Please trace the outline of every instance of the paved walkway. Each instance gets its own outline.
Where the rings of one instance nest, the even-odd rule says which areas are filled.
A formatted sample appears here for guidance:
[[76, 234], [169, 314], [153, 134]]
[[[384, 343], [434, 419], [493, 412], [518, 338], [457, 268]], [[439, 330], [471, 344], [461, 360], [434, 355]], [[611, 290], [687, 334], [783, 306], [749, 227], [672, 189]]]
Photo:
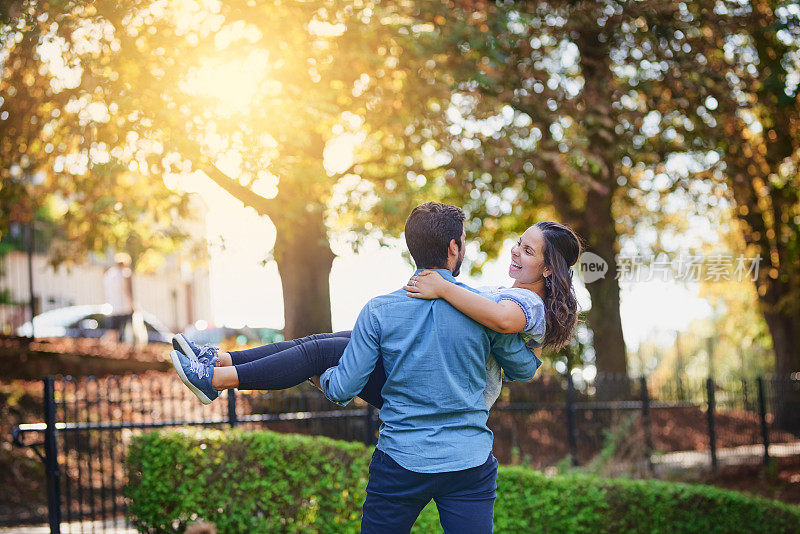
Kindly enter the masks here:
[[[655, 454], [651, 456], [651, 461], [657, 472], [681, 470], [686, 469], [710, 468], [710, 451], [683, 451], [661, 454]], [[765, 452], [762, 444], [727, 448], [717, 449], [717, 458], [719, 466], [741, 465], [760, 462]], [[769, 448], [769, 454], [771, 458], [782, 458], [796, 455], [800, 455], [800, 441], [787, 443], [771, 444]]]
[[[120, 519], [116, 521], [111, 520], [90, 522], [88, 521], [81, 523], [77, 522], [69, 523], [62, 523], [61, 528], [61, 533], [65, 534], [78, 533], [109, 532], [127, 534], [134, 534], [138, 531], [131, 527], [125, 527], [124, 520]], [[10, 527], [0, 527], [0, 533], [27, 534], [49, 534], [50, 530], [48, 525], [30, 525], [32, 526]]]

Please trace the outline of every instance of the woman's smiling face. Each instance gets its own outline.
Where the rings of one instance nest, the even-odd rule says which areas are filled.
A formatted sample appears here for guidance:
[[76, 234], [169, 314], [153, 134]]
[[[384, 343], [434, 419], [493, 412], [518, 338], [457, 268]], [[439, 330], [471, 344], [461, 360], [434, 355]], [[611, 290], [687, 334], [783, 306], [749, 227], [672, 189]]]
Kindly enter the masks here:
[[509, 269], [509, 276], [521, 283], [530, 283], [538, 281], [544, 276], [549, 276], [551, 270], [545, 266], [544, 259], [544, 252], [545, 240], [542, 232], [537, 226], [532, 226], [525, 231], [511, 250], [511, 263]]

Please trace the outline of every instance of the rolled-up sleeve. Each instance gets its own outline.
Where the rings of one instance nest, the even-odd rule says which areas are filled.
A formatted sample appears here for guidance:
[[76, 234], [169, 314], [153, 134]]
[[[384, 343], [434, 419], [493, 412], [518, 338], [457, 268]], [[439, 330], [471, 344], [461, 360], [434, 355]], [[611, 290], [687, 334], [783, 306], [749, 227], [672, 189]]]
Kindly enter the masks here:
[[528, 349], [519, 334], [505, 334], [493, 333], [490, 337], [492, 354], [500, 365], [504, 372], [505, 378], [512, 381], [528, 381], [533, 379], [542, 361], [532, 352]]
[[380, 356], [379, 330], [370, 301], [361, 311], [351, 334], [350, 340], [337, 366], [328, 369], [320, 376], [320, 386], [327, 398], [340, 405], [346, 405], [363, 389]]

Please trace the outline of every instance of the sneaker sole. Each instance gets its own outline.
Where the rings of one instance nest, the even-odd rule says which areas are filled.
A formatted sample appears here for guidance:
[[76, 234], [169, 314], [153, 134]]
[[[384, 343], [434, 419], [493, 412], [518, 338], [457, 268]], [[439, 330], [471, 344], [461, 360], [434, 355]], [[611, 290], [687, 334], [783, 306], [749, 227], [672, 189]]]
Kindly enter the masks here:
[[176, 334], [172, 339], [172, 344], [175, 349], [176, 350], [184, 354], [185, 356], [197, 358], [197, 356], [194, 352], [189, 345], [187, 340], [183, 334]]
[[197, 388], [189, 381], [184, 372], [179, 358], [176, 353], [176, 350], [170, 353], [173, 366], [184, 384], [194, 393], [203, 404], [208, 405], [213, 401]]

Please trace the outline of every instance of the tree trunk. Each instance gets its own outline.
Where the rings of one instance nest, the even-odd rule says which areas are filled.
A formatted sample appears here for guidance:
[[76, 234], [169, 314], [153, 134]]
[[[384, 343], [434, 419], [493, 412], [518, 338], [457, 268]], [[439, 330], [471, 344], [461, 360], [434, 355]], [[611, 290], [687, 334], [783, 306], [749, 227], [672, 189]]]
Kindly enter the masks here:
[[800, 371], [800, 317], [791, 308], [787, 310], [781, 305], [790, 289], [779, 280], [763, 277], [760, 283], [766, 285], [765, 293], [759, 296], [760, 305], [772, 339], [775, 358], [775, 376], [769, 383], [768, 393], [769, 403], [774, 416], [775, 426], [793, 433], [800, 433], [800, 390], [796, 386], [796, 380], [791, 375]]
[[616, 274], [616, 260], [617, 235], [611, 207], [612, 193], [603, 194], [591, 190], [587, 195], [582, 237], [588, 241], [588, 250], [602, 257], [608, 264], [608, 270], [605, 277], [586, 285], [591, 297], [591, 309], [587, 312], [588, 321], [593, 333], [593, 344], [595, 352], [595, 364], [599, 373], [627, 375], [627, 364], [625, 344], [622, 329], [620, 311], [620, 290]]
[[[617, 281], [614, 277], [615, 266], [612, 258], [609, 262], [609, 276], [587, 285], [587, 289], [590, 293], [592, 305], [587, 314], [588, 321], [593, 333], [593, 344], [596, 359], [595, 364], [599, 373], [607, 373], [623, 375], [627, 373], [627, 361], [619, 308], [620, 304], [619, 286]], [[605, 259], [609, 257], [600, 253], [593, 246], [591, 250]]]
[[775, 357], [775, 373], [784, 377], [796, 372], [800, 372], [800, 318], [777, 312], [765, 311], [764, 316], [772, 338]]
[[284, 335], [285, 339], [293, 339], [315, 333], [330, 332], [332, 328], [330, 290], [329, 278], [334, 257], [329, 245], [322, 210], [316, 210], [305, 217], [293, 217], [291, 221], [283, 221], [278, 228], [274, 254], [277, 264], [283, 289], [285, 322]]
[[800, 353], [798, 349], [800, 345], [800, 318], [767, 310], [764, 315], [771, 334], [776, 361], [775, 371], [776, 375], [771, 382], [772, 410], [776, 426], [782, 429], [800, 435], [800, 391], [796, 386], [796, 379], [792, 380], [792, 373], [800, 372]]
[[[293, 339], [315, 333], [330, 332], [332, 328], [329, 279], [334, 255], [330, 248], [324, 217], [325, 206], [313, 176], [325, 172], [322, 162], [325, 143], [321, 136], [314, 134], [307, 154], [298, 156], [302, 161], [318, 161], [318, 165], [308, 168], [298, 167], [295, 179], [282, 183], [277, 198], [268, 198], [261, 196], [224, 173], [210, 162], [201, 166], [206, 175], [235, 198], [261, 215], [268, 216], [276, 226], [277, 236], [273, 254], [277, 264], [283, 290], [285, 324], [283, 333], [286, 339]], [[308, 179], [299, 179], [304, 173], [308, 174]]]
[[[580, 52], [580, 64], [583, 76], [586, 81], [580, 97], [586, 108], [585, 120], [591, 155], [602, 164], [592, 177], [596, 186], [587, 189], [584, 211], [580, 214], [582, 234], [588, 245], [588, 250], [602, 257], [609, 264], [605, 277], [586, 285], [591, 297], [591, 307], [587, 315], [589, 325], [592, 329], [595, 354], [595, 363], [598, 373], [627, 376], [627, 361], [620, 314], [620, 290], [616, 275], [617, 234], [612, 205], [616, 183], [616, 173], [612, 170], [618, 164], [610, 155], [615, 153], [618, 137], [615, 131], [607, 125], [608, 118], [616, 116], [612, 104], [619, 96], [615, 94], [616, 76], [613, 71], [608, 40], [601, 39], [606, 30], [598, 25], [584, 24], [575, 40]], [[627, 380], [612, 380], [603, 385], [603, 378], [598, 377], [597, 395], [606, 398], [624, 398], [628, 393]], [[596, 5], [588, 4], [590, 13], [595, 11]]]

